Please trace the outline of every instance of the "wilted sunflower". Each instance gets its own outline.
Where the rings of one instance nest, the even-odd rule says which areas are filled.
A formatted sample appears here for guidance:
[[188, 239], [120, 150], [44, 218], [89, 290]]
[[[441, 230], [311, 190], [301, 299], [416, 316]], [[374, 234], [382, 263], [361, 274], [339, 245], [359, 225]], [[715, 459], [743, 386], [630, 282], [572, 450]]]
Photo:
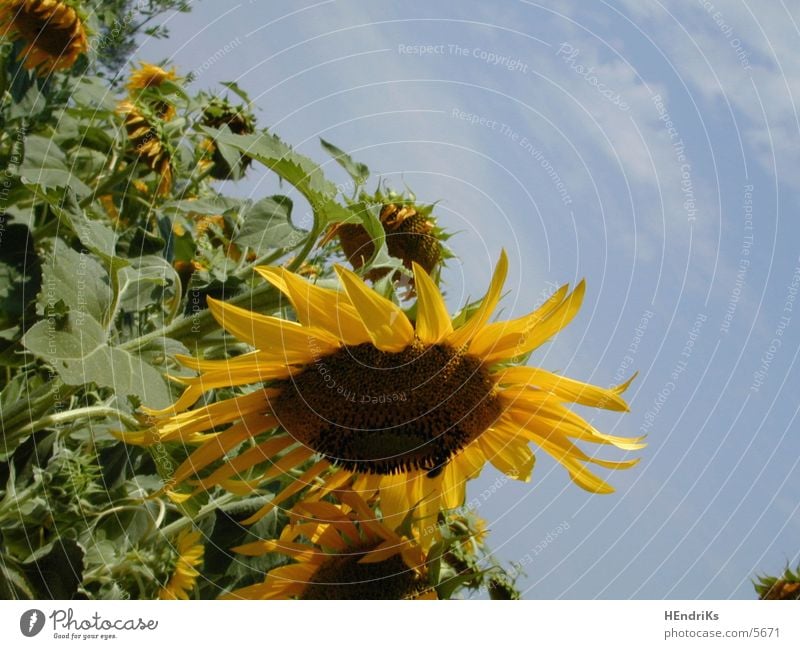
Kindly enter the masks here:
[[[606, 390], [534, 367], [508, 366], [512, 359], [530, 353], [562, 329], [578, 311], [585, 291], [583, 282], [569, 295], [565, 285], [532, 314], [509, 321], [488, 323], [498, 303], [507, 271], [507, 258], [503, 252], [486, 295], [474, 312], [454, 326], [438, 288], [421, 266], [413, 265], [418, 295], [415, 326], [397, 305], [375, 292], [351, 271], [336, 267], [344, 292], [316, 286], [281, 268], [260, 267], [257, 271], [290, 299], [300, 323], [260, 314], [210, 299], [210, 310], [219, 323], [237, 338], [253, 346], [255, 351], [227, 360], [178, 359], [201, 375], [182, 379], [188, 387], [172, 408], [150, 412], [152, 427], [122, 435], [130, 443], [155, 444], [172, 440], [201, 444], [174, 473], [177, 484], [222, 460], [222, 465], [195, 482], [198, 490], [219, 486], [245, 494], [264, 482], [298, 467], [306, 470], [249, 521], [257, 520], [277, 504], [313, 483], [318, 497], [345, 485], [364, 494], [379, 492], [381, 512], [393, 525], [419, 502], [419, 517], [430, 528], [440, 508], [457, 508], [464, 500], [466, 480], [476, 477], [487, 461], [509, 476], [528, 481], [535, 461], [528, 443], [533, 442], [560, 462], [579, 486], [598, 494], [614, 490], [585, 467], [588, 462], [616, 470], [631, 467], [637, 460], [607, 461], [589, 456], [570, 440], [574, 439], [631, 450], [643, 448], [642, 438], [625, 438], [603, 434], [563, 404], [572, 403], [623, 411], [628, 409], [621, 395], [629, 383]], [[258, 384], [250, 393], [186, 411], [209, 389]], [[246, 440], [274, 429], [263, 441], [237, 453], [235, 449]]]
[[161, 120], [150, 112], [148, 108], [137, 105], [130, 101], [124, 100], [119, 103], [117, 110], [124, 118], [124, 125], [133, 150], [133, 154], [155, 173], [158, 179], [157, 194], [161, 196], [168, 194], [171, 188], [173, 175], [170, 149], [165, 136], [161, 127]]
[[49, 74], [54, 71], [72, 67], [80, 55], [87, 52], [89, 48], [86, 28], [83, 20], [73, 3], [62, 0], [0, 0], [0, 30], [6, 31], [5, 36], [11, 39], [19, 38], [26, 43], [19, 57], [26, 69], [35, 69], [39, 75]]
[[[255, 130], [255, 118], [246, 106], [234, 106], [226, 99], [214, 97], [208, 103], [203, 112], [201, 122], [204, 126], [219, 129], [226, 125], [233, 134], [240, 135], [252, 134]], [[206, 161], [211, 164], [210, 176], [220, 180], [228, 179], [235, 172], [220, 151], [216, 143], [211, 138], [205, 138], [202, 143], [202, 147], [210, 159]], [[244, 153], [238, 153], [239, 171], [243, 173], [250, 164], [252, 159]]]
[[363, 499], [351, 492], [341, 494], [343, 504], [337, 505], [327, 502], [300, 502], [291, 512], [291, 523], [285, 526], [279, 539], [258, 541], [234, 548], [235, 552], [250, 556], [278, 553], [291, 557], [296, 562], [270, 570], [262, 583], [235, 590], [223, 598], [230, 599], [436, 599], [435, 592], [426, 581], [426, 554], [416, 542], [394, 531], [376, 517]]
[[158, 594], [158, 599], [188, 599], [190, 593], [194, 588], [199, 572], [196, 567], [202, 563], [204, 552], [204, 545], [200, 542], [201, 534], [199, 530], [184, 530], [177, 536], [175, 549], [177, 554], [172, 574], [167, 584], [161, 588]]
[[[379, 217], [386, 239], [387, 252], [391, 256], [402, 261], [405, 268], [412, 269], [412, 264], [417, 263], [430, 275], [443, 258], [443, 249], [441, 241], [445, 236], [431, 215], [432, 206], [419, 207], [414, 205], [389, 203], [382, 206]], [[360, 224], [340, 223], [331, 227], [321, 242], [322, 246], [333, 238], [338, 237], [343, 252], [354, 269], [360, 269], [373, 255], [375, 250], [371, 237], [365, 228]], [[376, 268], [369, 271], [367, 278], [373, 280], [379, 279], [389, 273], [388, 269]]]

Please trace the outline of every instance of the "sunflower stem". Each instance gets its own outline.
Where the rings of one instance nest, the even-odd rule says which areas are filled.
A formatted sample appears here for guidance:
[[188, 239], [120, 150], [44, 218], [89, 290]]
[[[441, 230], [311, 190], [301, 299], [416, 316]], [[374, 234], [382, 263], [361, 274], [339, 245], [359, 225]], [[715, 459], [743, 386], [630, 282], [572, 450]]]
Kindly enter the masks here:
[[139, 428], [141, 424], [132, 417], [114, 408], [106, 406], [87, 406], [89, 407], [78, 408], [55, 413], [41, 417], [19, 429], [16, 434], [22, 436], [35, 432], [42, 429], [59, 425], [83, 418], [113, 417], [117, 418], [131, 428]]
[[[194, 524], [201, 519], [219, 509], [224, 511], [224, 506], [230, 503], [236, 498], [233, 494], [225, 494], [218, 499], [207, 504], [201, 508], [195, 516], [191, 518], [184, 516], [161, 529], [160, 534], [165, 537], [170, 537], [175, 535], [180, 532], [185, 528]], [[153, 533], [159, 530], [154, 529]]]

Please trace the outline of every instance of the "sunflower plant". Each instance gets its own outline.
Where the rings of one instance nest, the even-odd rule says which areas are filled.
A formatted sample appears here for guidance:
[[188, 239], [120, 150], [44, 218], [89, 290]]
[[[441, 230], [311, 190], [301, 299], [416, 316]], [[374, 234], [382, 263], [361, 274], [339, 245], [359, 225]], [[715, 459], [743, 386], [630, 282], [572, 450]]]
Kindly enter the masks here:
[[[578, 405], [623, 412], [628, 383], [604, 389], [527, 364], [529, 355], [569, 324], [579, 310], [586, 286], [563, 287], [530, 314], [511, 320], [495, 320], [510, 261], [502, 250], [483, 299], [451, 310], [445, 302], [440, 272], [455, 251], [433, 203], [370, 181], [370, 169], [333, 144], [321, 141], [324, 165], [297, 151], [258, 120], [248, 93], [232, 82], [200, 91], [168, 61], [134, 61], [109, 80], [112, 63], [131, 50], [138, 28], [163, 33], [148, 23], [163, 9], [186, 9], [183, 3], [150, 3], [146, 15], [130, 18], [131, 3], [66, 0], [6, 0], [0, 3], [3, 44], [0, 66], [0, 157], [4, 169], [0, 202], [0, 413], [0, 597], [119, 598], [377, 598], [446, 599], [479, 592], [502, 598], [518, 597], [512, 578], [486, 547], [486, 524], [465, 506], [468, 484], [487, 467], [530, 483], [538, 451], [554, 457], [577, 487], [602, 495], [614, 489], [595, 469], [630, 469], [644, 440], [604, 434], [572, 409]], [[242, 199], [235, 182], [255, 174], [266, 178], [274, 193]], [[587, 444], [617, 451], [618, 457], [597, 458]], [[350, 178], [334, 184], [331, 167]]]

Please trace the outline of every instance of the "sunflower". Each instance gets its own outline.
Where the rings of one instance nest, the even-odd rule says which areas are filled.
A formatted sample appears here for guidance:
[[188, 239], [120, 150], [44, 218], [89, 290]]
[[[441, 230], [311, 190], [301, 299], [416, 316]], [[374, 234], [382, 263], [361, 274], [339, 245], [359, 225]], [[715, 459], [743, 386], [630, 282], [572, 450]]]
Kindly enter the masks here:
[[60, 0], [0, 0], [0, 28], [6, 32], [6, 36], [13, 39], [18, 38], [26, 43], [19, 57], [25, 68], [35, 70], [40, 75], [49, 74], [56, 70], [68, 69], [74, 65], [80, 55], [86, 53], [89, 48], [86, 28], [81, 16], [71, 3]]
[[[289, 496], [307, 488], [318, 498], [343, 486], [367, 495], [379, 493], [382, 516], [394, 525], [418, 503], [417, 525], [434, 530], [439, 509], [454, 509], [464, 502], [466, 480], [476, 477], [487, 461], [509, 476], [528, 482], [534, 465], [531, 442], [560, 462], [579, 486], [594, 493], [612, 493], [613, 488], [586, 468], [589, 463], [612, 469], [627, 469], [638, 460], [606, 461], [584, 453], [572, 439], [634, 451], [643, 447], [642, 438], [626, 438], [603, 434], [564, 404], [579, 404], [620, 411], [629, 409], [621, 395], [631, 382], [606, 390], [535, 367], [511, 365], [511, 361], [536, 349], [563, 328], [579, 310], [584, 293], [583, 281], [571, 294], [565, 285], [533, 313], [515, 320], [488, 323], [499, 299], [509, 263], [502, 253], [486, 296], [470, 314], [451, 321], [439, 290], [421, 266], [413, 265], [418, 295], [415, 326], [397, 305], [375, 292], [350, 270], [336, 267], [344, 291], [317, 287], [283, 268], [261, 267], [257, 271], [289, 298], [300, 323], [256, 313], [209, 298], [210, 311], [220, 324], [237, 338], [252, 345], [256, 350], [225, 361], [178, 357], [185, 366], [201, 372], [199, 376], [181, 379], [188, 387], [172, 407], [159, 411], [149, 410], [150, 428], [120, 435], [129, 442], [150, 445], [174, 440], [202, 444], [175, 470], [174, 484], [193, 478], [197, 491], [217, 486], [245, 494], [267, 481], [298, 468], [304, 472], [247, 522], [256, 521]], [[257, 388], [243, 395], [188, 410], [207, 390], [256, 384]], [[237, 452], [243, 442], [269, 431], [261, 441]]]
[[126, 131], [136, 157], [157, 174], [158, 181], [157, 194], [161, 196], [168, 194], [172, 185], [173, 172], [172, 170], [171, 153], [161, 127], [161, 120], [148, 109], [127, 100], [119, 102], [117, 110], [123, 117]]
[[[389, 255], [402, 261], [404, 266], [410, 270], [415, 262], [430, 275], [443, 258], [441, 239], [446, 238], [430, 214], [432, 206], [418, 208], [411, 204], [388, 203], [382, 206], [379, 215], [379, 219], [385, 233], [387, 250]], [[360, 224], [339, 223], [331, 227], [321, 242], [322, 246], [333, 238], [338, 237], [343, 252], [354, 269], [359, 269], [374, 255], [374, 245], [368, 231]], [[367, 278], [373, 280], [377, 280], [386, 275], [390, 270], [382, 268], [370, 269]]]
[[261, 583], [239, 589], [227, 594], [225, 599], [402, 599], [435, 598], [435, 591], [427, 584], [426, 555], [417, 543], [393, 530], [377, 518], [364, 500], [352, 492], [341, 493], [342, 503], [338, 505], [323, 501], [298, 503], [290, 514], [290, 523], [284, 527], [279, 539], [258, 541], [234, 548], [235, 552], [250, 556], [278, 553], [292, 558], [296, 562], [270, 570]]
[[200, 542], [201, 536], [200, 530], [185, 530], [178, 535], [176, 542], [176, 548], [177, 556], [171, 577], [166, 585], [161, 588], [158, 594], [158, 599], [189, 599], [189, 592], [193, 590], [199, 573], [197, 567], [202, 563], [204, 552], [204, 545]]
[[[244, 106], [233, 106], [228, 100], [217, 97], [212, 97], [204, 109], [201, 121], [204, 126], [219, 129], [226, 125], [233, 134], [240, 135], [252, 134], [255, 130], [255, 116]], [[203, 164], [210, 165], [210, 177], [220, 180], [228, 179], [235, 173], [212, 139], [206, 137], [200, 145], [207, 158], [203, 160]], [[238, 153], [238, 171], [243, 173], [251, 163], [252, 159], [244, 153]]]
[[149, 88], [158, 87], [166, 81], [173, 81], [177, 79], [177, 74], [174, 67], [168, 70], [156, 65], [144, 62], [140, 62], [140, 69], [133, 70], [130, 75], [129, 80], [126, 86], [131, 93], [135, 94], [139, 91]]

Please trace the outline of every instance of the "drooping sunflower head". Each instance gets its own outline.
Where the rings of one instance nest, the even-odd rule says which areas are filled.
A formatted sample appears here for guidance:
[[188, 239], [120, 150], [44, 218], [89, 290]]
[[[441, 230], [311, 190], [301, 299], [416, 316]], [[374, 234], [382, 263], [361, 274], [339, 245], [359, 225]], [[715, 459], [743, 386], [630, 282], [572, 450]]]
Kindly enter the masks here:
[[163, 122], [149, 107], [125, 100], [120, 102], [117, 108], [118, 113], [123, 116], [124, 124], [130, 144], [132, 155], [155, 173], [158, 181], [156, 193], [161, 196], [168, 194], [172, 185], [173, 174], [172, 161], [172, 150], [164, 130]]
[[21, 39], [26, 44], [20, 55], [24, 67], [34, 71], [41, 76], [60, 70], [71, 68], [81, 54], [85, 54], [89, 48], [87, 30], [84, 19], [76, 3], [66, 0], [0, 0], [0, 27], [10, 39]]
[[[449, 254], [442, 242], [450, 237], [438, 224], [433, 214], [434, 205], [419, 205], [413, 199], [395, 193], [385, 194], [380, 191], [373, 196], [364, 198], [369, 203], [380, 202], [379, 219], [385, 234], [387, 251], [390, 256], [400, 260], [407, 269], [411, 270], [415, 262], [427, 273], [431, 275]], [[363, 225], [351, 223], [340, 223], [329, 228], [320, 245], [338, 237], [342, 251], [354, 269], [358, 270], [371, 259], [375, 251], [371, 237]], [[390, 270], [383, 268], [373, 268], [366, 277], [374, 281], [384, 277]]]
[[279, 539], [258, 541], [234, 548], [236, 552], [250, 556], [259, 556], [269, 553], [283, 554], [293, 559], [293, 563], [276, 568], [266, 574], [263, 582], [236, 590], [226, 595], [226, 599], [395, 599], [435, 598], [435, 593], [427, 581], [426, 554], [414, 540], [395, 531], [378, 518], [361, 497], [351, 492], [341, 494], [342, 502], [337, 505], [324, 501], [298, 503], [290, 514], [291, 521], [283, 530]]
[[[451, 319], [439, 289], [420, 265], [413, 265], [418, 296], [414, 325], [397, 305], [375, 292], [351, 271], [336, 267], [343, 290], [325, 289], [281, 268], [263, 267], [258, 271], [288, 298], [299, 322], [262, 315], [226, 303], [208, 300], [213, 315], [226, 330], [255, 350], [225, 361], [179, 357], [186, 366], [200, 372], [197, 377], [181, 379], [187, 389], [172, 408], [151, 412], [152, 426], [123, 436], [132, 443], [153, 444], [173, 440], [201, 444], [174, 473], [175, 484], [191, 478], [196, 490], [221, 487], [244, 494], [294, 468], [304, 471], [249, 521], [256, 520], [291, 495], [304, 490], [318, 498], [345, 486], [359, 492], [380, 494], [379, 506], [384, 518], [394, 525], [418, 504], [416, 520], [432, 529], [439, 511], [463, 505], [466, 481], [477, 476], [487, 461], [514, 479], [529, 481], [534, 463], [531, 442], [560, 462], [578, 485], [595, 493], [609, 493], [614, 489], [586, 468], [589, 463], [616, 470], [631, 467], [637, 460], [605, 461], [584, 452], [573, 440], [609, 445], [628, 451], [643, 448], [643, 441], [604, 434], [566, 406], [576, 404], [623, 411], [628, 409], [621, 395], [629, 383], [610, 388], [597, 387], [534, 367], [513, 365], [513, 360], [535, 350], [562, 329], [578, 313], [585, 288], [582, 282], [570, 293], [565, 285], [533, 313], [516, 319], [490, 323], [507, 273], [507, 258], [502, 254], [487, 295], [467, 318]], [[207, 390], [235, 386], [251, 386], [240, 396], [189, 410]], [[255, 438], [259, 441], [245, 450], [239, 450], [242, 442]]]
[[[218, 129], [227, 126], [233, 134], [240, 135], [252, 134], [255, 130], [255, 118], [252, 112], [245, 106], [234, 106], [226, 98], [212, 97], [203, 111], [201, 122], [204, 126]], [[216, 179], [223, 180], [232, 176], [234, 171], [217, 146], [211, 139], [206, 138], [202, 145], [210, 159], [211, 167], [210, 175]], [[243, 153], [238, 153], [238, 173], [243, 173], [251, 163], [251, 158]]]
[[800, 600], [800, 567], [793, 571], [788, 565], [780, 577], [766, 576], [759, 577], [757, 582], [753, 583], [760, 600]]
[[132, 71], [126, 86], [130, 93], [135, 95], [139, 91], [160, 86], [166, 81], [173, 81], [178, 78], [176, 69], [173, 67], [168, 70], [157, 65], [141, 61], [138, 68]]
[[177, 536], [174, 551], [174, 562], [171, 576], [167, 582], [160, 590], [158, 594], [158, 599], [188, 599], [195, 586], [199, 573], [198, 566], [202, 564], [204, 553], [204, 546], [201, 541], [201, 532], [197, 530], [185, 530]]
[[166, 96], [171, 93], [162, 92], [165, 82], [173, 82], [179, 78], [174, 67], [167, 70], [157, 65], [144, 62], [140, 62], [139, 68], [132, 71], [126, 86], [133, 100], [139, 108], [145, 108], [148, 114], [161, 122], [168, 122], [176, 116], [176, 110], [171, 97]]

